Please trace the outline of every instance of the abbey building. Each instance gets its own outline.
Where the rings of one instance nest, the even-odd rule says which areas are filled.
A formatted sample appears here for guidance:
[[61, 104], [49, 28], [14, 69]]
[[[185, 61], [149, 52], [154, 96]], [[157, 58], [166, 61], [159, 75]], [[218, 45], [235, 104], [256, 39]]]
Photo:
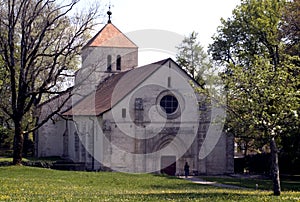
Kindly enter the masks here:
[[[138, 46], [109, 21], [82, 49], [82, 66], [76, 75], [75, 84], [72, 94], [72, 98], [62, 110], [60, 115], [49, 121], [36, 132], [36, 152], [38, 157], [58, 156], [83, 165], [86, 170], [111, 170], [123, 172], [133, 172], [164, 173], [172, 175], [183, 174], [185, 162], [189, 165], [191, 174], [224, 174], [233, 172], [233, 138], [222, 131], [222, 127], [218, 128], [215, 124], [216, 116], [212, 106], [207, 97], [198, 93], [195, 88], [200, 87], [176, 62], [169, 58], [143, 66], [138, 67]], [[40, 106], [40, 116], [45, 116], [63, 99], [59, 97], [48, 101]]]

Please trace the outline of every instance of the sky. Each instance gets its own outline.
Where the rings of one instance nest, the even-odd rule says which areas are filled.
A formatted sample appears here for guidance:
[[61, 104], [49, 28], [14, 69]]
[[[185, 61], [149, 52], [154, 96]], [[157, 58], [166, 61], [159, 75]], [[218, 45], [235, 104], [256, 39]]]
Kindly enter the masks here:
[[199, 32], [199, 39], [202, 44], [205, 45], [211, 41], [210, 38], [216, 31], [218, 25], [220, 25], [220, 20], [222, 17], [226, 19], [231, 16], [233, 9], [239, 4], [240, 0], [186, 0], [182, 1], [170, 0], [111, 0], [112, 8], [111, 7], [112, 15], [112, 22], [124, 32], [128, 32], [141, 29], [159, 29], [166, 30], [178, 33], [178, 34], [187, 35], [193, 31]]
[[[240, 0], [177, 0], [101, 0], [100, 3], [104, 8], [105, 13], [108, 9], [108, 5], [111, 4], [112, 18], [112, 23], [124, 33], [129, 35], [132, 40], [140, 47], [139, 60], [139, 66], [149, 62], [150, 62], [149, 54], [151, 54], [151, 61], [155, 60], [163, 59], [169, 56], [174, 58], [174, 49], [169, 50], [170, 45], [169, 44], [164, 47], [155, 47], [159, 44], [170, 43], [172, 42], [174, 47], [178, 46], [182, 39], [193, 31], [198, 32], [198, 40], [205, 49], [212, 41], [211, 37], [215, 34], [222, 18], [226, 19], [232, 15], [232, 11], [236, 6], [240, 4]], [[143, 40], [153, 44], [154, 47], [148, 48], [144, 48], [145, 45], [135, 41], [135, 35], [142, 35], [144, 36]], [[153, 36], [149, 29], [159, 31], [166, 37]], [[107, 23], [107, 17], [103, 22]], [[165, 51], [160, 49], [168, 49]]]

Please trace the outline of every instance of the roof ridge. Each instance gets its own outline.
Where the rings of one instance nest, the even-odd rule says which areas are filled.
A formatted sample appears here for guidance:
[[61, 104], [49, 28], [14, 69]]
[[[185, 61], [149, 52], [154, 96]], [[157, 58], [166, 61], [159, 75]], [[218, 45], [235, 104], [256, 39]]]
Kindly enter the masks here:
[[87, 45], [84, 45], [82, 49], [84, 49], [89, 46], [92, 42], [93, 41], [97, 38], [97, 37], [102, 31], [109, 23], [106, 23], [108, 24], [104, 24], [106, 25], [102, 27], [101, 30], [96, 33], [86, 44]]
[[125, 39], [126, 38], [137, 47], [139, 47], [125, 34], [117, 27], [112, 23], [108, 23], [114, 26], [124, 37], [125, 35]]

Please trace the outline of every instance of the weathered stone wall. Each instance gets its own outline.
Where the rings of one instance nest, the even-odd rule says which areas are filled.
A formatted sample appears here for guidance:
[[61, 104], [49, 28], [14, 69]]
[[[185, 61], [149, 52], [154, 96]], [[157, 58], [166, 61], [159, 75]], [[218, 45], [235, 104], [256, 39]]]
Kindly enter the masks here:
[[[200, 160], [198, 157], [200, 149], [208, 145], [202, 145], [206, 136], [210, 125], [211, 119], [209, 103], [201, 96], [196, 96], [201, 105], [193, 103], [188, 99], [190, 95], [185, 94], [189, 92], [180, 85], [184, 78], [186, 83], [190, 79], [179, 70], [177, 75], [168, 71], [169, 65], [156, 72], [136, 89], [122, 100], [114, 109], [103, 116], [103, 120], [107, 120], [110, 124], [110, 129], [107, 133], [112, 144], [123, 151], [127, 151], [129, 154], [112, 149], [108, 149], [111, 153], [109, 161], [112, 168], [118, 170], [123, 167], [125, 171], [132, 171], [141, 172], [156, 169], [158, 172], [161, 168], [161, 160], [162, 156], [176, 156], [177, 160], [176, 167], [176, 173], [183, 174], [183, 169], [185, 162], [189, 162], [191, 174], [217, 174], [232, 173], [233, 166], [231, 162], [233, 155], [231, 148], [233, 144], [233, 139], [224, 133], [217, 139], [217, 143], [211, 153], [204, 159]], [[159, 103], [158, 103], [160, 95], [172, 90], [177, 96], [182, 110], [179, 116], [168, 120], [164, 123], [165, 118], [160, 111]], [[150, 156], [140, 159], [137, 158], [133, 159], [131, 153], [146, 154], [161, 150], [167, 145], [171, 147], [164, 153], [162, 152], [156, 155]], [[187, 120], [187, 116], [191, 120], [196, 120], [199, 125], [196, 138], [190, 135], [194, 132], [189, 126], [190, 123], [181, 124]], [[143, 109], [140, 111], [135, 109], [135, 102], [136, 98], [142, 98]], [[186, 138], [194, 140], [189, 148], [189, 144], [185, 146], [186, 142]], [[168, 84], [167, 78], [170, 76], [173, 82], [171, 88]], [[198, 116], [191, 117], [194, 113], [192, 113], [199, 110]], [[122, 112], [125, 108], [126, 117], [122, 117]], [[186, 151], [182, 157], [181, 151]], [[175, 136], [179, 137], [173, 142]]]
[[[128, 95], [109, 112], [103, 115], [103, 119], [110, 123], [110, 130], [106, 132], [110, 139], [112, 144], [124, 151], [129, 153], [121, 152], [115, 149], [111, 149], [111, 166], [119, 171], [122, 167], [128, 171], [142, 172], [155, 170], [160, 171], [161, 167], [161, 156], [174, 156], [178, 159], [177, 172], [180, 173], [186, 160], [191, 161], [191, 170], [197, 170], [197, 163], [193, 163], [197, 158], [198, 147], [197, 142], [193, 143], [194, 137], [197, 132], [193, 127], [199, 124], [199, 117], [197, 100], [193, 90], [189, 84], [189, 78], [173, 64], [167, 64], [153, 74], [132, 92]], [[161, 97], [169, 93], [173, 93], [177, 98], [179, 103], [179, 112], [174, 115], [171, 119], [167, 119], [161, 109], [159, 103]], [[147, 154], [156, 152], [161, 151], [155, 154], [144, 157], [138, 157], [132, 158], [132, 153], [139, 154]], [[142, 99], [142, 110], [137, 110], [135, 104], [136, 99]], [[180, 160], [181, 155], [187, 150], [188, 151], [183, 160]], [[163, 150], [166, 145], [170, 145], [167, 149]], [[125, 110], [126, 116], [122, 116]], [[188, 149], [192, 143], [192, 148]]]

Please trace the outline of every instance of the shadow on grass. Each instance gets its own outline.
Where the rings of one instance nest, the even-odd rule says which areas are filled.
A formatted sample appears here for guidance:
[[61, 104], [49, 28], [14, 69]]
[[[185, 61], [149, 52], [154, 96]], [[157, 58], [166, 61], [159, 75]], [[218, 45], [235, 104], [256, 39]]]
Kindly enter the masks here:
[[282, 191], [300, 191], [300, 181], [291, 181], [283, 180], [281, 183]]
[[132, 201], [238, 201], [245, 200], [250, 201], [248, 200], [259, 201], [272, 201], [281, 200], [277, 197], [275, 197], [270, 194], [245, 193], [235, 193], [225, 192], [219, 191], [221, 192], [212, 191], [212, 190], [209, 192], [204, 190], [204, 192], [194, 192], [176, 193], [178, 192], [170, 193], [160, 193], [138, 194], [128, 194], [116, 195], [114, 196], [118, 199], [126, 199]]

